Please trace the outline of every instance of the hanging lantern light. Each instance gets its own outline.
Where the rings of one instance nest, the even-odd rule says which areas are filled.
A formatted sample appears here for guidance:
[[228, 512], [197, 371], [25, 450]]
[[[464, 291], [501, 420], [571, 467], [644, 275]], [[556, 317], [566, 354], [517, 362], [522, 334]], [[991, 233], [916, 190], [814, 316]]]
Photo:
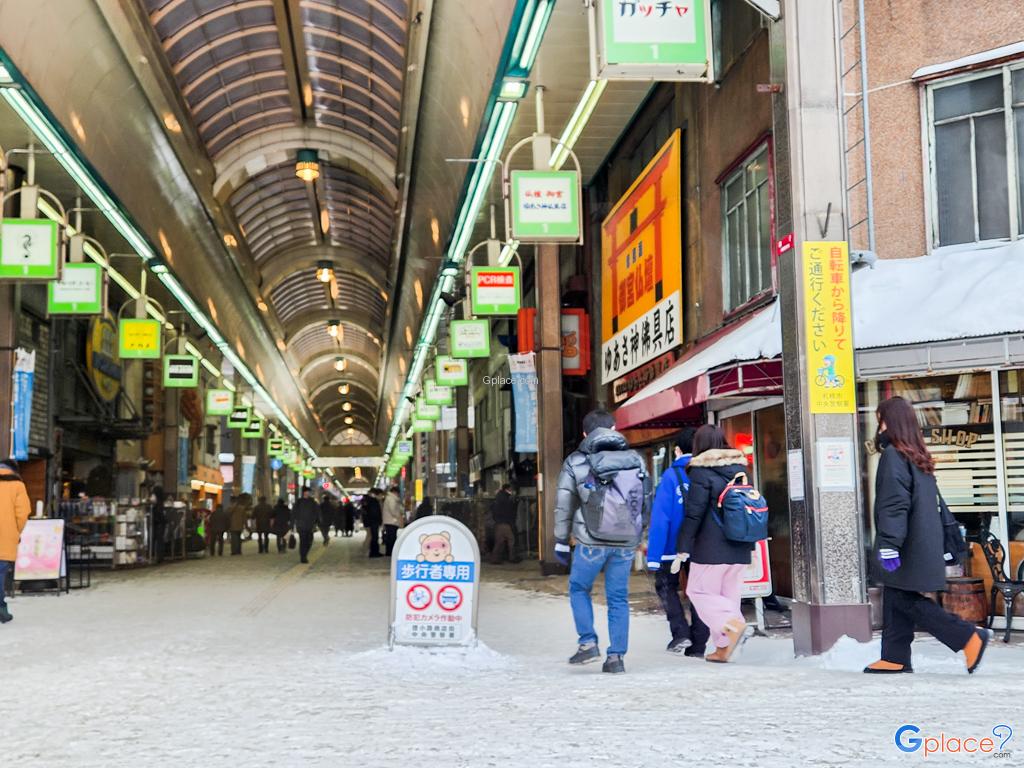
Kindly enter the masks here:
[[346, 416], [348, 417], [345, 417], [344, 422], [346, 425], [350, 425], [354, 423], [354, 418], [350, 416]]
[[349, 394], [350, 390], [350, 384], [346, 383], [339, 385], [338, 390], [339, 394], [344, 395]]
[[340, 356], [335, 358], [334, 366], [336, 371], [340, 372], [344, 371], [347, 365], [347, 360]]
[[352, 410], [352, 404], [349, 402], [345, 402], [342, 406], [342, 410], [346, 412], [347, 412]]
[[310, 149], [300, 149], [297, 154], [297, 159], [295, 167], [297, 177], [306, 182], [310, 183], [316, 180], [320, 174], [320, 167], [316, 150]]
[[328, 261], [317, 261], [316, 276], [317, 280], [323, 283], [327, 283], [330, 282], [333, 272], [333, 264]]
[[337, 338], [339, 334], [340, 324], [340, 320], [333, 319], [328, 321], [327, 329], [329, 334], [334, 338]]

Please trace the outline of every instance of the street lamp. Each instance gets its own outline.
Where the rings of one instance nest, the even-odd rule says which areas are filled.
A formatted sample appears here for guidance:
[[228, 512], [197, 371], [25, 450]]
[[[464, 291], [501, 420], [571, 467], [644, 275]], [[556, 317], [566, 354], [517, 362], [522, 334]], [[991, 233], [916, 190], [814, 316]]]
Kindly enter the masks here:
[[298, 151], [295, 168], [297, 177], [306, 182], [310, 183], [316, 180], [320, 174], [320, 167], [316, 150], [310, 149], [302, 149]]

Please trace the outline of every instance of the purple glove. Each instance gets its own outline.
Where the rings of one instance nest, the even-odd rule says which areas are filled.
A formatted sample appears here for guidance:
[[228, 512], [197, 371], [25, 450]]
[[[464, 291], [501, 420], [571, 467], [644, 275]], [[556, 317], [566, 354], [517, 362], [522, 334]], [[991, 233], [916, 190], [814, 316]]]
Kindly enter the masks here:
[[898, 551], [893, 549], [884, 548], [879, 550], [879, 558], [882, 566], [886, 571], [891, 573], [900, 568], [901, 564], [900, 556]]
[[571, 549], [567, 541], [557, 540], [554, 549], [554, 556], [557, 562], [566, 567], [569, 567], [570, 561]]

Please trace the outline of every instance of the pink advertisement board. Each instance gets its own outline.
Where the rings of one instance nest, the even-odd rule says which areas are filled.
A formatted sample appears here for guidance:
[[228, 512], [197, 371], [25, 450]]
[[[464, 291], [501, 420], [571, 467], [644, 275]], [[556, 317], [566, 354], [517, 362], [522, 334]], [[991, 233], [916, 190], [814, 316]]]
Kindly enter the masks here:
[[29, 519], [22, 533], [15, 563], [14, 579], [20, 581], [58, 579], [61, 575], [62, 553], [64, 534], [64, 521], [60, 519]]

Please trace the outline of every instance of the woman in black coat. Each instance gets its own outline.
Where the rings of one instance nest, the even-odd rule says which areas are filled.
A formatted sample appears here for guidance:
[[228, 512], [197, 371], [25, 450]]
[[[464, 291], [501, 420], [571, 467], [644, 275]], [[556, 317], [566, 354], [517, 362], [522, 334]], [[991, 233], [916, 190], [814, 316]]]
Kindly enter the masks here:
[[287, 538], [292, 526], [290, 511], [283, 498], [279, 498], [272, 512], [272, 531], [276, 537], [277, 545], [277, 552], [284, 553], [287, 549]]
[[880, 660], [863, 669], [868, 673], [911, 673], [911, 645], [916, 627], [927, 631], [956, 653], [963, 649], [968, 672], [977, 669], [991, 634], [944, 610], [933, 600], [920, 593], [945, 590], [945, 564], [953, 559], [953, 553], [945, 553], [944, 525], [956, 525], [950, 513], [940, 501], [934, 470], [934, 461], [926, 447], [912, 406], [903, 398], [895, 397], [881, 403], [877, 411], [878, 425], [876, 444], [881, 454], [877, 471], [874, 510], [876, 536], [874, 545], [876, 578], [883, 584], [883, 627]]
[[731, 481], [739, 474], [748, 474], [747, 460], [743, 452], [729, 448], [722, 430], [718, 426], [704, 425], [694, 435], [692, 460], [686, 469], [690, 484], [684, 498], [684, 517], [677, 541], [677, 556], [671, 570], [677, 573], [682, 562], [689, 559], [691, 563], [686, 592], [698, 614], [710, 630], [716, 650], [706, 657], [707, 662], [727, 663], [745, 634], [746, 624], [740, 608], [743, 574], [750, 563], [753, 544], [726, 539], [720, 522], [716, 518], [719, 497]]

